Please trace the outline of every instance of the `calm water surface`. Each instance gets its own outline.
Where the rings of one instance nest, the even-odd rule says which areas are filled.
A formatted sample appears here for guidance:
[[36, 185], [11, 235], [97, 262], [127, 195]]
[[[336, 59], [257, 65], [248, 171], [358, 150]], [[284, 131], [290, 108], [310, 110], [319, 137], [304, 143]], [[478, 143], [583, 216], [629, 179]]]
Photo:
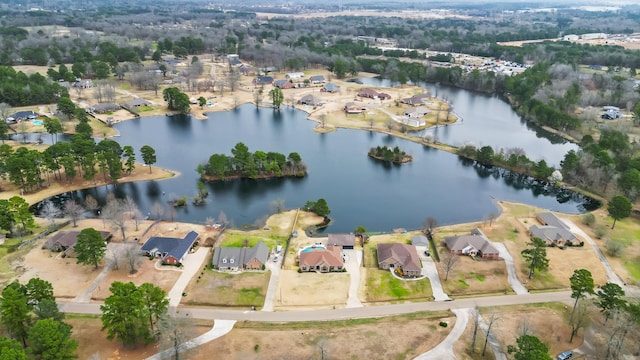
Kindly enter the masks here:
[[[582, 212], [586, 206], [583, 197], [495, 169], [486, 169], [461, 160], [457, 156], [386, 135], [365, 131], [341, 129], [333, 133], [319, 134], [311, 130], [316, 124], [306, 120], [306, 113], [288, 108], [276, 113], [270, 109], [257, 109], [252, 105], [244, 105], [230, 112], [211, 113], [208, 120], [197, 120], [179, 116], [170, 117], [160, 116], [132, 120], [116, 125], [121, 135], [115, 139], [123, 145], [132, 145], [137, 150], [145, 144], [156, 148], [158, 166], [179, 171], [181, 176], [166, 180], [119, 184], [116, 189], [117, 196], [129, 195], [137, 201], [142, 212], [147, 215], [155, 201], [166, 205], [170, 197], [196, 194], [198, 175], [194, 169], [214, 153], [229, 153], [236, 142], [244, 142], [251, 150], [275, 151], [283, 153], [298, 152], [308, 167], [309, 175], [302, 179], [242, 180], [207, 183], [210, 194], [206, 206], [198, 207], [191, 205], [177, 211], [178, 220], [201, 223], [209, 216], [217, 218], [221, 210], [238, 226], [249, 224], [268, 214], [270, 201], [282, 199], [286, 208], [302, 207], [307, 200], [326, 199], [332, 212], [331, 216], [335, 221], [328, 231], [347, 232], [361, 225], [372, 231], [388, 231], [400, 227], [411, 229], [419, 228], [427, 216], [433, 216], [442, 224], [476, 221], [498, 212], [494, 199], [514, 201], [570, 213]], [[413, 162], [399, 166], [382, 164], [369, 158], [366, 151], [377, 145], [397, 146], [413, 155]], [[101, 199], [114, 188], [110, 186], [74, 192], [64, 195], [82, 199], [89, 193]], [[495, 102], [499, 99], [481, 96], [473, 101]], [[550, 148], [563, 153], [562, 145], [547, 142]], [[465, 118], [465, 124], [451, 129], [467, 127], [472, 118]], [[483, 139], [492, 138], [491, 130], [482, 135]], [[516, 127], [524, 127], [516, 117]], [[530, 137], [537, 138], [534, 132], [528, 130]]]

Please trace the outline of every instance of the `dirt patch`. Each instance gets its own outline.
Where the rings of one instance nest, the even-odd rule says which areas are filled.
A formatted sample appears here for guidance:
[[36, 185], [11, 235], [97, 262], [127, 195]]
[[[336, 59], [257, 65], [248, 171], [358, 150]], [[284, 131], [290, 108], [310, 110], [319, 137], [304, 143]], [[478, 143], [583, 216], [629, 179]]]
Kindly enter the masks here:
[[[574, 338], [572, 343], [568, 342], [571, 330], [565, 318], [571, 311], [571, 307], [558, 303], [538, 304], [527, 306], [512, 306], [497, 308], [483, 308], [479, 311], [487, 323], [492, 313], [496, 312], [496, 319], [493, 324], [491, 332], [495, 334], [504, 350], [509, 345], [516, 345], [516, 340], [523, 332], [523, 326], [526, 326], [528, 333], [537, 337], [549, 347], [549, 354], [556, 355], [566, 350], [576, 348], [583, 342], [582, 330]], [[473, 321], [469, 321], [469, 326], [472, 326]]]
[[[96, 355], [98, 359], [113, 360], [140, 360], [145, 359], [161, 350], [161, 346], [157, 343], [146, 345], [139, 345], [135, 348], [124, 348], [121, 343], [116, 340], [111, 341], [106, 338], [106, 332], [101, 331], [102, 323], [99, 317], [68, 316], [64, 321], [73, 326], [72, 333], [72, 338], [79, 342], [78, 351], [76, 352], [78, 359], [89, 359]], [[189, 330], [193, 337], [198, 336], [211, 329], [212, 325], [212, 321], [198, 320], [191, 320]]]
[[[501, 260], [476, 260], [467, 256], [459, 256], [458, 261], [450, 271], [448, 280], [445, 281], [446, 272], [443, 261], [438, 266], [439, 275], [445, 292], [451, 296], [462, 296], [484, 294], [495, 294], [512, 292], [507, 280], [507, 274], [505, 262]], [[444, 248], [440, 248], [440, 253], [448, 251]], [[440, 258], [443, 259], [443, 254]]]
[[236, 306], [247, 307], [254, 306], [259, 308], [263, 305], [270, 277], [270, 272], [245, 272], [237, 274], [224, 273], [212, 270], [203, 270], [203, 272], [191, 280], [185, 291], [188, 295], [184, 297], [181, 303], [187, 305], [232, 307]]
[[277, 293], [276, 294], [275, 305], [276, 311], [281, 310], [290, 310], [304, 307], [317, 309], [336, 308], [341, 308], [345, 307], [349, 289], [350, 277], [347, 273], [299, 273], [293, 270], [281, 270]]
[[[439, 344], [446, 336], [455, 323], [455, 317], [446, 314], [415, 314], [404, 317], [390, 317], [378, 319], [371, 319], [294, 324], [276, 324], [238, 323], [230, 333], [185, 354], [189, 359], [196, 360], [210, 359], [212, 354], [225, 354], [225, 359], [261, 359], [265, 360], [276, 359], [321, 359], [321, 349], [326, 359], [412, 359], [419, 354], [427, 351]], [[439, 321], [448, 322], [449, 326], [445, 328], [438, 326]]]

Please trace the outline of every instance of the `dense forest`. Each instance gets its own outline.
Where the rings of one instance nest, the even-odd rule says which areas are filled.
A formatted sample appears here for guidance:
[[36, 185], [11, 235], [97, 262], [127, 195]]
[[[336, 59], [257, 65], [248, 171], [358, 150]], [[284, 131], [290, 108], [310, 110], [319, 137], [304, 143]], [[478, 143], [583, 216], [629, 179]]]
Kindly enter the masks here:
[[207, 180], [220, 180], [238, 178], [252, 178], [250, 179], [290, 176], [300, 177], [306, 175], [306, 166], [298, 153], [293, 152], [286, 156], [283, 154], [275, 152], [266, 152], [258, 150], [252, 153], [244, 143], [238, 142], [231, 151], [233, 156], [222, 154], [215, 154], [211, 155], [208, 162], [198, 166], [197, 170], [202, 177]]

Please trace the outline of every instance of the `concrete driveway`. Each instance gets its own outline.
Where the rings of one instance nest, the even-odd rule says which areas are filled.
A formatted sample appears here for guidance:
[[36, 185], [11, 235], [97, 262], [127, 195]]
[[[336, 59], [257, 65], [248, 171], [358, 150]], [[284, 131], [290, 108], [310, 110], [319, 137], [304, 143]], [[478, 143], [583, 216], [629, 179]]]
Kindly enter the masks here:
[[515, 293], [519, 295], [528, 294], [528, 290], [520, 281], [516, 274], [516, 270], [513, 259], [511, 255], [503, 243], [490, 242], [499, 252], [499, 256], [505, 261], [507, 272], [508, 282]]
[[174, 308], [178, 306], [182, 298], [182, 295], [187, 286], [190, 281], [200, 270], [206, 259], [210, 248], [201, 247], [194, 253], [190, 253], [186, 255], [183, 264], [184, 265], [180, 276], [168, 294], [169, 300], [169, 306]]
[[607, 281], [618, 285], [625, 289], [626, 283], [617, 275], [604, 255], [593, 239], [589, 236], [580, 228], [576, 225], [570, 220], [566, 219], [560, 219], [569, 227], [571, 232], [578, 235], [587, 241], [591, 246], [600, 261], [605, 269]]
[[425, 256], [424, 251], [428, 248], [420, 246], [421, 247], [416, 247], [418, 251], [418, 254], [422, 263], [422, 268], [421, 275], [429, 278], [435, 302], [436, 301], [446, 301], [451, 300], [448, 295], [444, 292], [441, 281], [438, 274], [437, 267], [434, 261], [430, 256]]
[[[196, 347], [225, 335], [232, 330], [236, 320], [215, 320], [213, 328], [209, 331], [191, 340], [181, 344], [178, 347], [179, 353]], [[171, 348], [146, 358], [146, 360], [151, 360], [172, 359], [175, 354], [174, 348]]]
[[358, 295], [358, 291], [360, 283], [360, 273], [363, 255], [362, 251], [356, 250], [343, 250], [343, 253], [347, 255], [348, 259], [345, 263], [345, 267], [347, 272], [350, 276], [350, 284], [346, 304], [346, 308], [363, 307], [363, 305], [359, 299]]
[[283, 259], [283, 257], [279, 255], [279, 258], [277, 262], [274, 262], [273, 259], [274, 254], [271, 254], [265, 265], [267, 269], [271, 271], [270, 279], [264, 303], [261, 311], [274, 311], [275, 300], [279, 281], [281, 266]]
[[417, 356], [414, 360], [431, 360], [435, 359], [442, 360], [458, 360], [453, 350], [453, 346], [463, 333], [466, 327], [473, 309], [471, 308], [465, 308], [461, 309], [452, 309], [456, 316], [456, 322], [454, 327], [446, 338], [438, 345], [429, 351]]

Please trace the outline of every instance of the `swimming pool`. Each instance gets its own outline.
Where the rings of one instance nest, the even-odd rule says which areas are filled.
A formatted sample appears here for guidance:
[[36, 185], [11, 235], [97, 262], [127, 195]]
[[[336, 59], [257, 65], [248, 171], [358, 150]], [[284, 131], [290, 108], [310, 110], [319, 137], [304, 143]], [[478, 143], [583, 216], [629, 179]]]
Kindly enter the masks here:
[[323, 245], [319, 245], [315, 244], [317, 245], [308, 246], [300, 251], [300, 253], [305, 252], [310, 252], [320, 250], [324, 250], [327, 248]]
[[43, 122], [40, 120], [31, 120], [31, 123], [34, 125], [43, 125]]

